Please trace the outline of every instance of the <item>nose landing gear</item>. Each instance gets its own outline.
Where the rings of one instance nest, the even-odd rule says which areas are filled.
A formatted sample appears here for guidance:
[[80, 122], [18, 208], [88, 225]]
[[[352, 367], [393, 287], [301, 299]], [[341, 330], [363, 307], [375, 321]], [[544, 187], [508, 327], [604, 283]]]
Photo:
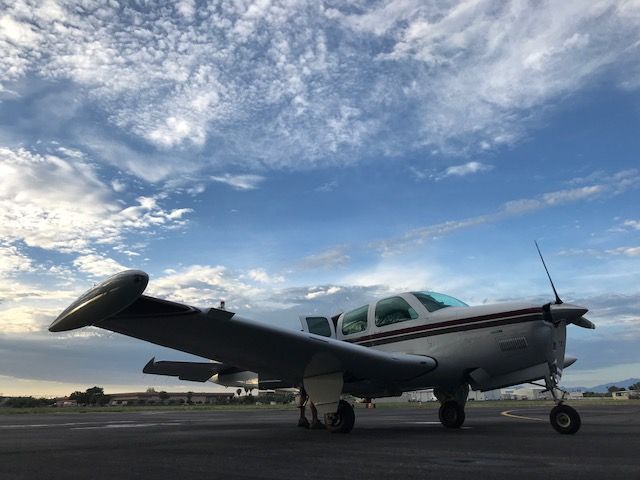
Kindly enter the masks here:
[[562, 434], [575, 434], [580, 429], [581, 423], [581, 419], [577, 411], [573, 408], [564, 404], [558, 404], [550, 411], [550, 422], [553, 428], [558, 432]]
[[545, 378], [545, 383], [547, 390], [551, 392], [553, 399], [556, 404], [552, 409], [549, 416], [551, 425], [555, 430], [561, 434], [574, 434], [581, 428], [581, 418], [577, 411], [569, 405], [564, 404], [564, 400], [567, 395], [567, 392], [559, 388], [557, 379], [555, 375], [550, 375]]

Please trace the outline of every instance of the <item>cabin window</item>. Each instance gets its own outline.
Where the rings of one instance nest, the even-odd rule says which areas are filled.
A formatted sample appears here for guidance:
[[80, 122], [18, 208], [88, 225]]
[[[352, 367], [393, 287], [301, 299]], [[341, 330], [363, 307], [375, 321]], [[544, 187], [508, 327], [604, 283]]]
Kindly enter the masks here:
[[366, 305], [344, 314], [342, 325], [342, 333], [345, 335], [361, 332], [367, 329], [367, 321], [368, 305]]
[[377, 303], [375, 311], [375, 324], [379, 327], [410, 320], [417, 319], [418, 315], [414, 309], [401, 297], [392, 297], [380, 301]]
[[435, 292], [411, 292], [425, 307], [430, 312], [431, 312], [448, 307], [468, 307], [467, 304], [453, 297]]

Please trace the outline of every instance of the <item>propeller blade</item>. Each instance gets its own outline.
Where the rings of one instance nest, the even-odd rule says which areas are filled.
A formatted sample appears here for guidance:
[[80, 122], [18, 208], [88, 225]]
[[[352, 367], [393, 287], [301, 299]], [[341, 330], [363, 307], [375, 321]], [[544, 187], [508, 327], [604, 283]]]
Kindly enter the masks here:
[[597, 328], [595, 324], [584, 317], [581, 317], [577, 319], [570, 322], [571, 323], [580, 327], [589, 329], [593, 329]]
[[555, 304], [559, 305], [563, 303], [558, 294], [555, 287], [543, 257], [542, 255], [539, 247], [537, 241], [534, 240], [536, 247], [546, 272], [552, 288], [553, 292], [555, 296]]
[[566, 355], [565, 355], [564, 359], [563, 368], [564, 369], [574, 364], [577, 360], [577, 359], [578, 358]]

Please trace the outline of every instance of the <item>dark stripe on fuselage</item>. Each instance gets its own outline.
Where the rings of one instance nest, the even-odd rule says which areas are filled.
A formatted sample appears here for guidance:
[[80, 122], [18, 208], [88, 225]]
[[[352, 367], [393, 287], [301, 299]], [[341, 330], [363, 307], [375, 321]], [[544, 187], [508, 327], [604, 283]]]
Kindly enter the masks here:
[[489, 328], [493, 327], [539, 320], [542, 309], [538, 308], [531, 308], [522, 310], [492, 314], [424, 325], [378, 333], [361, 337], [354, 339], [349, 339], [345, 341], [359, 344], [365, 346], [374, 346], [432, 336], [483, 328]]

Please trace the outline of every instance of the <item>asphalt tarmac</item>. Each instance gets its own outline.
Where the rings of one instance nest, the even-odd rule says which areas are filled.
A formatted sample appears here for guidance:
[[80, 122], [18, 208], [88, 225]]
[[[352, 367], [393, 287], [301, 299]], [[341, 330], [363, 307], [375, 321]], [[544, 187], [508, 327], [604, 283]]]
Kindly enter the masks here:
[[217, 478], [234, 479], [253, 478], [274, 479], [403, 478], [468, 479], [475, 475], [482, 479], [503, 478], [611, 478], [640, 479], [640, 404], [595, 406], [585, 401], [572, 403], [582, 415], [582, 429], [574, 436], [557, 434], [548, 423], [548, 407], [521, 408], [515, 403], [506, 416], [500, 408], [468, 408], [465, 426], [459, 430], [444, 429], [438, 422], [436, 409], [356, 409], [356, 428], [348, 435], [296, 428], [297, 410], [193, 411], [157, 411], [122, 413], [66, 413], [7, 415], [0, 416], [0, 480], [65, 478], [117, 479], [142, 478], [155, 479]]

